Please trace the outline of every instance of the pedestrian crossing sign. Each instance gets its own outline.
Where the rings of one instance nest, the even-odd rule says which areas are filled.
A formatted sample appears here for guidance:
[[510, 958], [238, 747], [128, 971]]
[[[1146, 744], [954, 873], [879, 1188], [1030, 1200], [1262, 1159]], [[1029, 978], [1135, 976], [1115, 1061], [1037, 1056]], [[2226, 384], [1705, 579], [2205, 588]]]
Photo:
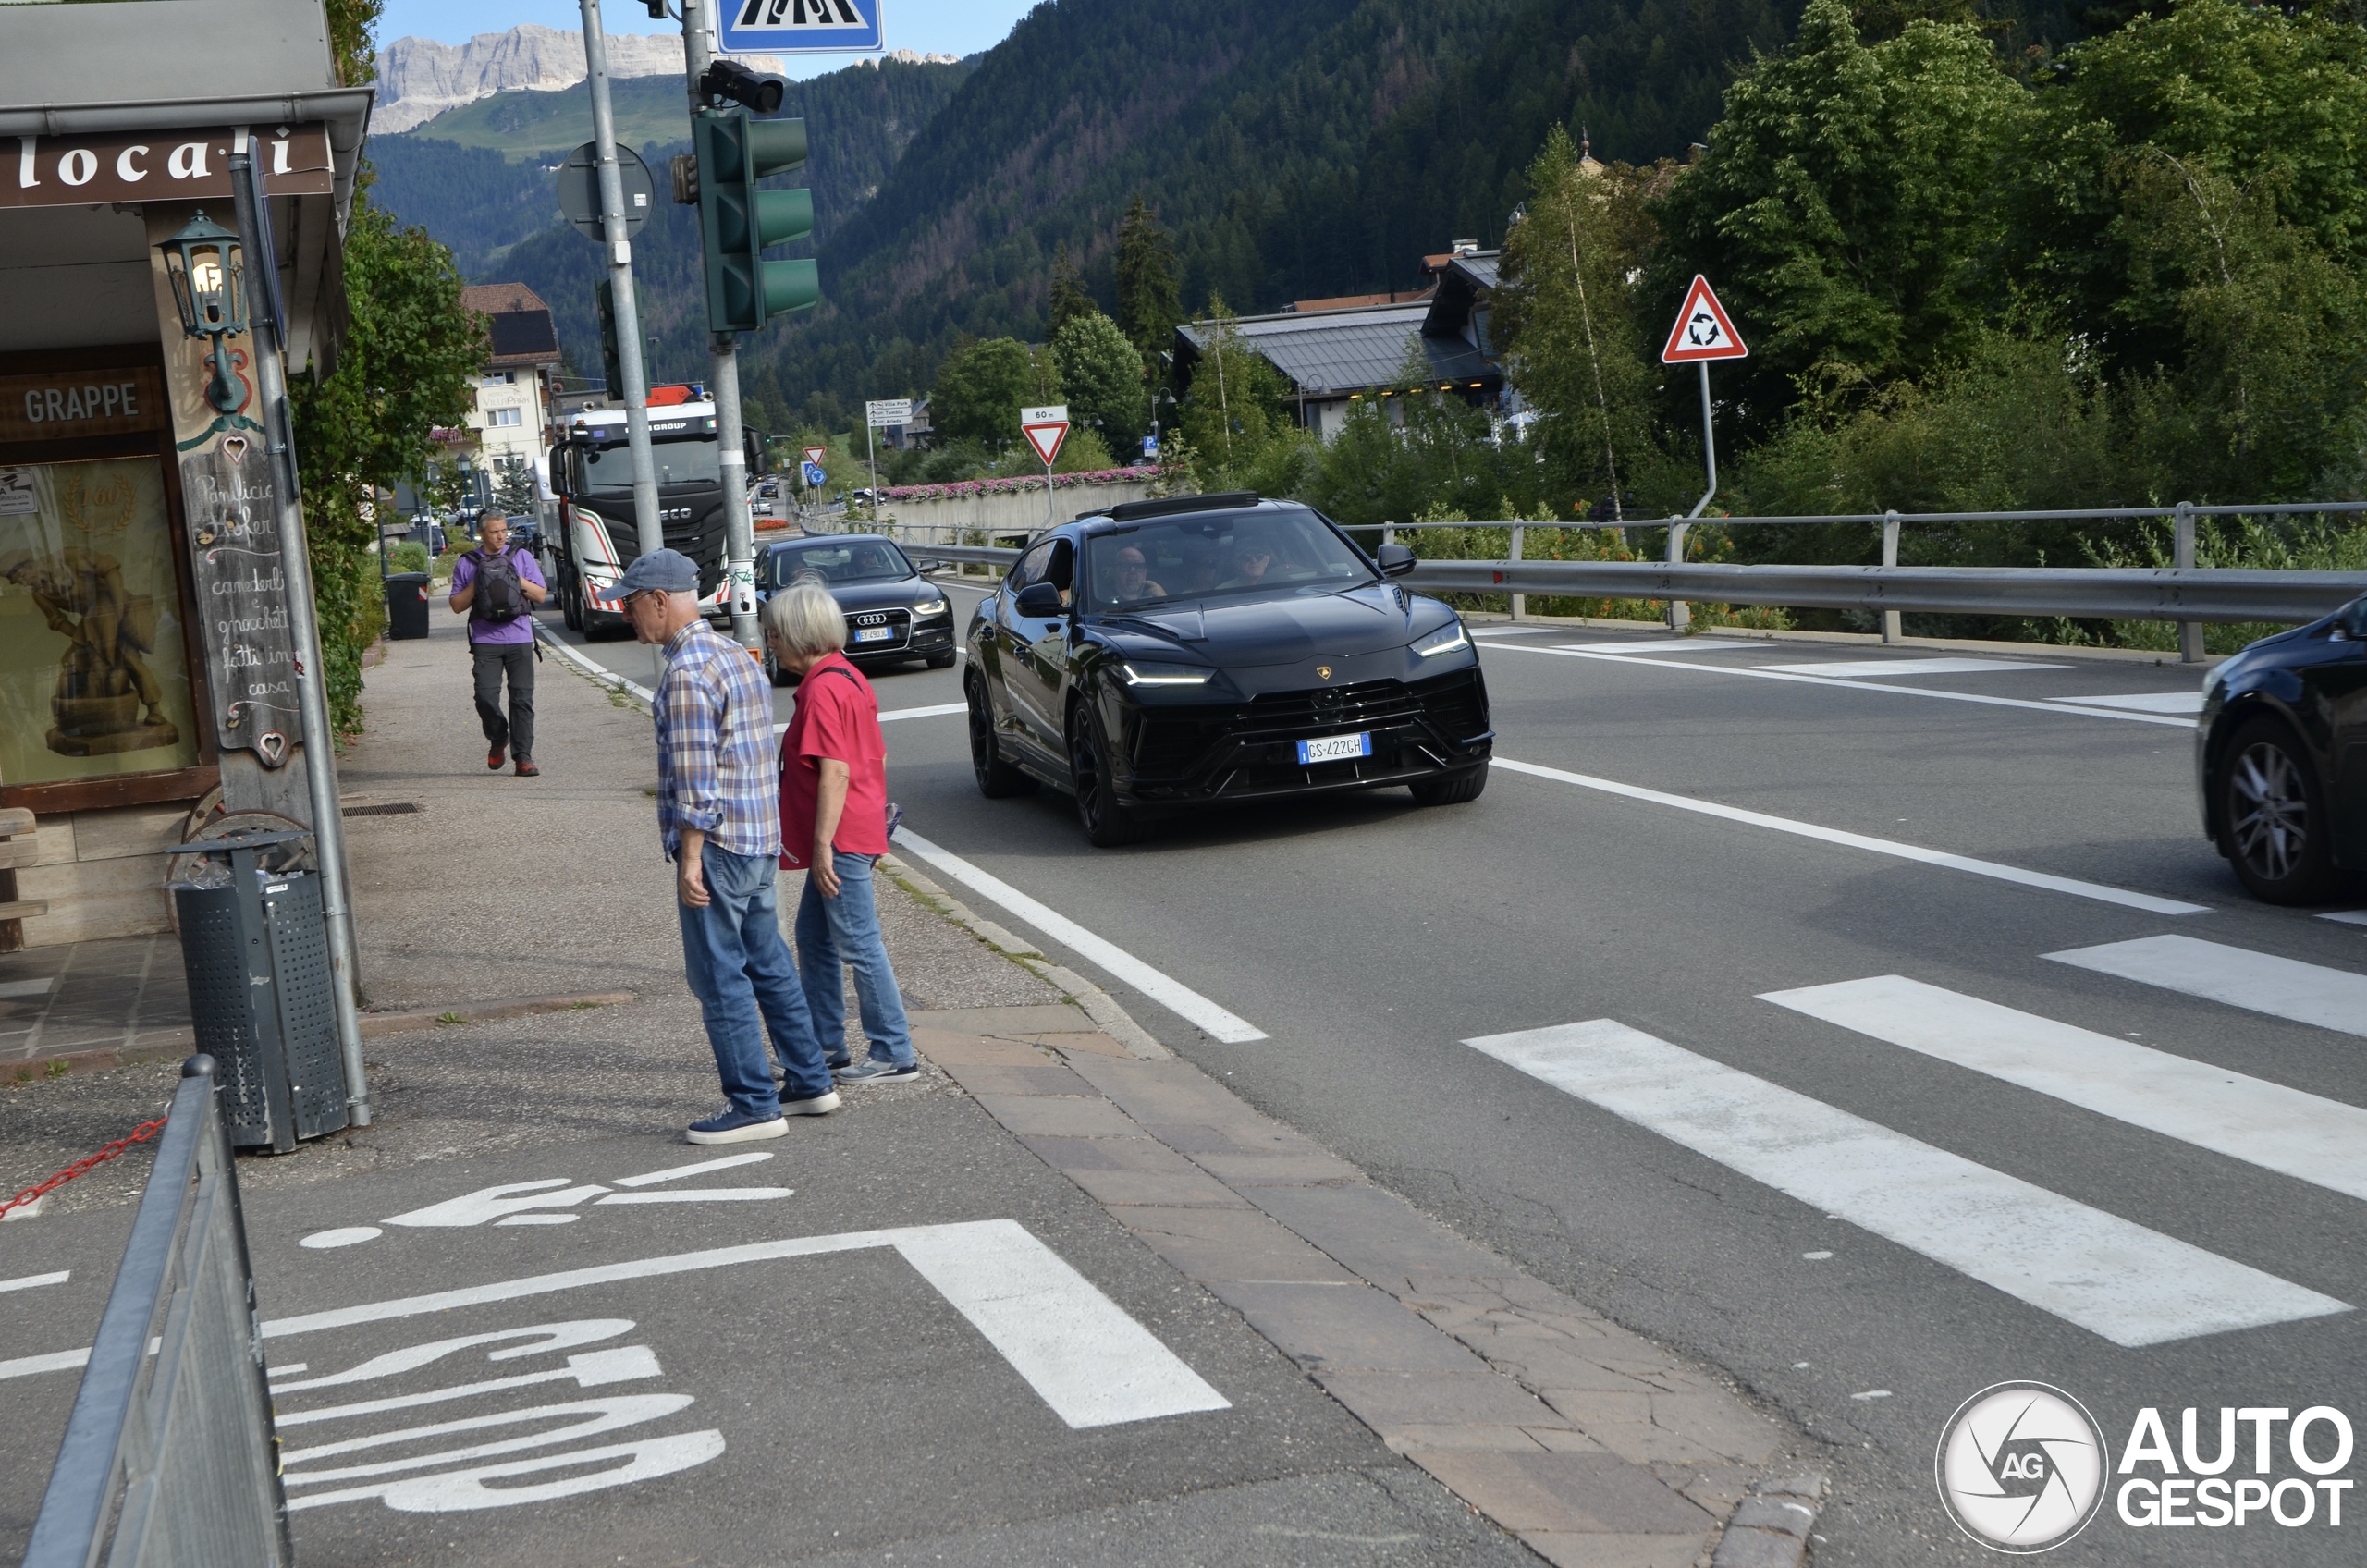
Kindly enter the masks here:
[[723, 0], [719, 7], [718, 44], [723, 54], [868, 53], [883, 51], [882, 0]]
[[1748, 351], [1705, 276], [1696, 275], [1661, 356], [1664, 363], [1690, 363], [1748, 357]]

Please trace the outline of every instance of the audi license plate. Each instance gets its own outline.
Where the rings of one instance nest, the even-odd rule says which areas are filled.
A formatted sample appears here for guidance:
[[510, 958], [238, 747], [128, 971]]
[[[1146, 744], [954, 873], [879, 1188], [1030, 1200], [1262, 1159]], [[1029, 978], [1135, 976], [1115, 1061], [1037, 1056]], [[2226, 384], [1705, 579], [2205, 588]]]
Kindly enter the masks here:
[[1301, 766], [1365, 757], [1373, 754], [1369, 733], [1359, 733], [1297, 741], [1297, 759]]
[[887, 626], [858, 629], [855, 632], [855, 640], [859, 643], [882, 642], [891, 640], [895, 634], [895, 628]]

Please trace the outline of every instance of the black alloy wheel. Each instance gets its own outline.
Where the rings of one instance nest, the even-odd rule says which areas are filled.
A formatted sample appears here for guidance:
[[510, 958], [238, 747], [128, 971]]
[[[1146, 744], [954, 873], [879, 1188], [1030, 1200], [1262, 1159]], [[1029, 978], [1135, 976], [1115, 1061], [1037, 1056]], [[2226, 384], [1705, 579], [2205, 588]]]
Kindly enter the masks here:
[[1483, 763], [1466, 771], [1435, 776], [1410, 783], [1409, 789], [1417, 803], [1424, 807], [1466, 803], [1478, 798], [1486, 786], [1489, 769], [1487, 764]]
[[569, 630], [579, 632], [583, 630], [583, 617], [579, 583], [573, 571], [561, 571], [559, 594], [564, 626]]
[[2331, 893], [2330, 823], [2306, 750], [2285, 726], [2272, 719], [2256, 719], [2240, 729], [2232, 741], [2221, 770], [2219, 804], [2224, 847], [2240, 880], [2256, 898], [2274, 904], [2293, 905], [2320, 901]]
[[1080, 822], [1090, 843], [1097, 847], [1115, 847], [1134, 842], [1143, 836], [1141, 821], [1117, 801], [1113, 780], [1105, 761], [1110, 753], [1099, 717], [1089, 703], [1080, 703], [1072, 708], [1067, 728], [1069, 760]]
[[1001, 759], [984, 679], [975, 674], [964, 684], [971, 753], [975, 778], [982, 796], [991, 799], [1003, 799], [1034, 792], [1036, 780]]

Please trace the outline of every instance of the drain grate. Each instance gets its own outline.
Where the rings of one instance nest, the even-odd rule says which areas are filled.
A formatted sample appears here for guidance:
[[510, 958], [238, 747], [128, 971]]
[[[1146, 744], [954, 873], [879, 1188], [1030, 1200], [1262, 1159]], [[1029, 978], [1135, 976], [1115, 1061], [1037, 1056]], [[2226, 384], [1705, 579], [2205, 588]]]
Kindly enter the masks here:
[[342, 817], [372, 816], [415, 814], [422, 810], [417, 802], [388, 802], [376, 804], [344, 806], [340, 814]]

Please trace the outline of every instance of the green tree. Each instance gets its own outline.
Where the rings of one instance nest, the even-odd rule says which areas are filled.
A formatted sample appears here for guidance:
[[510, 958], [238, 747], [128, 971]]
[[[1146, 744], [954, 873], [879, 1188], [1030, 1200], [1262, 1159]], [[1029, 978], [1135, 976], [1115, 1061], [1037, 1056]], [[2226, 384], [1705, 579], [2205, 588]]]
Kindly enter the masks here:
[[1062, 327], [1075, 318], [1098, 313], [1098, 308], [1084, 286], [1070, 248], [1063, 240], [1056, 252], [1047, 307], [1047, 337], [1056, 340]]
[[1096, 310], [1070, 317], [1054, 334], [1051, 348], [1073, 425], [1099, 432], [1107, 450], [1132, 447], [1147, 427], [1147, 403], [1137, 352], [1115, 323]]
[[1866, 46], [1842, 0], [1809, 0], [1795, 43], [1781, 55], [1761, 58], [1730, 88], [1706, 153], [1657, 206], [1664, 234], [1642, 299], [1649, 327], [1674, 312], [1694, 273], [1711, 275], [1753, 354], [1724, 373], [1748, 428], [1763, 429], [1802, 392], [1845, 393], [1921, 374], [1962, 352], [1984, 321], [1996, 285], [1986, 265], [2004, 237], [2004, 160], [2030, 113], [2030, 92], [1998, 69], [1992, 47], [1971, 25], [1908, 21], [1895, 38]]
[[333, 720], [341, 732], [360, 729], [361, 655], [383, 627], [372, 525], [360, 505], [372, 490], [427, 477], [434, 459], [433, 428], [460, 425], [471, 405], [471, 384], [488, 349], [483, 318], [460, 307], [461, 280], [448, 251], [418, 228], [398, 229], [390, 214], [370, 203], [366, 187], [356, 195], [346, 235], [343, 264], [350, 322], [334, 373], [324, 378], [291, 377], [290, 400]]
[[539, 493], [531, 464], [523, 458], [500, 459], [496, 464], [495, 502], [508, 516], [533, 516], [537, 508]]
[[940, 368], [931, 395], [932, 427], [946, 440], [975, 442], [991, 451], [1001, 451], [1020, 442], [1019, 413], [1021, 407], [1061, 401], [1061, 381], [1050, 354], [1006, 337], [958, 345]]
[[1137, 190], [1121, 225], [1115, 267], [1119, 325], [1142, 358], [1145, 377], [1154, 385], [1162, 379], [1158, 374], [1160, 354], [1167, 351], [1182, 315], [1173, 250], [1167, 232], [1160, 227], [1144, 193]]
[[[1301, 440], [1285, 400], [1288, 386], [1274, 366], [1249, 346], [1237, 328], [1237, 318], [1220, 297], [1212, 297], [1208, 308], [1212, 329], [1194, 368], [1190, 387], [1181, 409], [1181, 433], [1196, 456], [1202, 480], [1212, 488], [1275, 489], [1282, 482], [1269, 471], [1280, 447], [1295, 449]], [[1252, 484], [1253, 474], [1265, 483]]]

